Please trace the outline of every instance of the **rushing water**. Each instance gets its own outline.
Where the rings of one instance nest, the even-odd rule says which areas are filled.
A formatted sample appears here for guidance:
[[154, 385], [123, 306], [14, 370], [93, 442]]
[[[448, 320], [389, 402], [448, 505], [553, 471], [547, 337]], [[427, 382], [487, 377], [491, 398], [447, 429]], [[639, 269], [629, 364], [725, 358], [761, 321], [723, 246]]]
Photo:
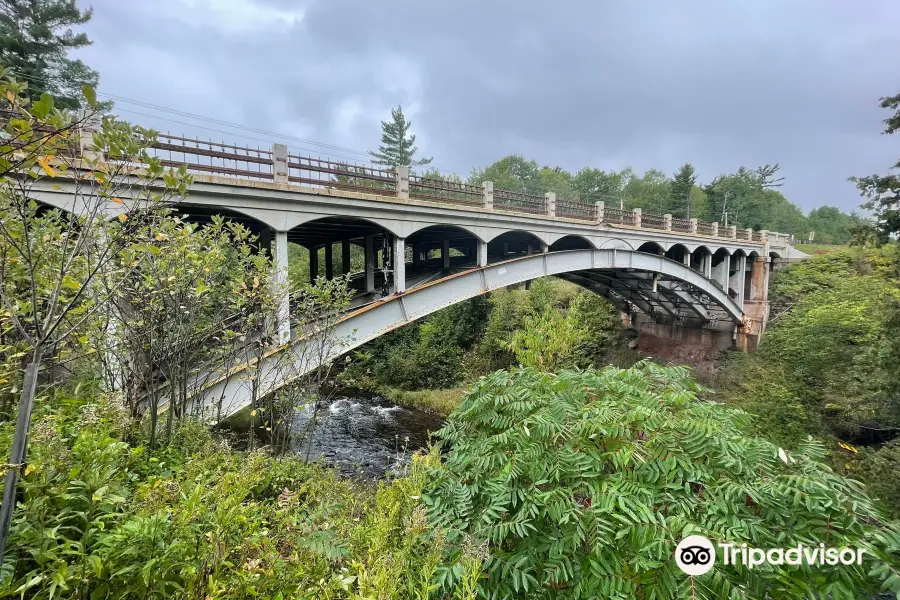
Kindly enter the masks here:
[[412, 453], [427, 446], [429, 433], [442, 427], [442, 418], [424, 411], [395, 405], [383, 398], [355, 392], [349, 395], [336, 395], [326, 402], [320, 401], [315, 412], [315, 426], [311, 428], [314, 411], [311, 404], [297, 412], [294, 422], [294, 451], [306, 457], [310, 428], [313, 433], [308, 457], [312, 461], [320, 459], [339, 470], [342, 475], [350, 477], [380, 478], [388, 474], [400, 472], [409, 462]]

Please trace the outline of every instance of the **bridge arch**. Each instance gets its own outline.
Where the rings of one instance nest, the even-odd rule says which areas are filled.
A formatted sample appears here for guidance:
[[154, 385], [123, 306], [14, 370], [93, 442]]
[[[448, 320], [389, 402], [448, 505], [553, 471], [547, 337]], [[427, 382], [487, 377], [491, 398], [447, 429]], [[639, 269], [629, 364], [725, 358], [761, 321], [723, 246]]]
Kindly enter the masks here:
[[609, 249], [626, 250], [631, 251], [635, 248], [628, 242], [623, 239], [619, 238], [611, 238], [601, 243], [598, 249]]
[[713, 253], [709, 247], [704, 245], [697, 245], [692, 251], [690, 257], [690, 267], [695, 270], [701, 273], [705, 272], [707, 268], [707, 263], [712, 260]]
[[686, 258], [690, 256], [690, 250], [684, 244], [676, 243], [670, 246], [665, 252], [665, 256], [670, 259], [682, 264], [685, 264]]
[[[333, 358], [397, 328], [444, 308], [490, 291], [545, 276], [566, 276], [592, 283], [589, 288], [604, 293], [624, 309], [629, 302], [659, 322], [673, 320], [676, 325], [686, 319], [699, 319], [682, 314], [677, 302], [693, 304], [693, 313], [700, 316], [700, 327], [734, 328], [743, 318], [743, 311], [724, 291], [695, 271], [667, 258], [634, 251], [608, 249], [604, 250], [573, 250], [519, 257], [449, 276], [395, 296], [385, 298], [344, 316], [336, 326], [335, 336], [342, 341], [328, 348], [308, 347], [322, 342], [317, 340], [296, 339], [266, 354], [258, 365], [251, 361], [212, 381], [197, 387], [192, 394], [206, 415], [217, 413], [226, 417], [249, 404], [251, 394], [248, 378], [242, 376], [245, 370], [256, 367], [262, 375], [257, 392], [260, 397], [276, 390], [315, 367], [311, 357], [324, 355]], [[290, 363], [291, 369], [276, 368], [280, 361]]]
[[661, 244], [652, 241], [648, 241], [641, 244], [637, 249], [637, 251], [655, 255], [661, 256], [665, 255], [665, 248]]
[[595, 249], [595, 245], [586, 237], [579, 235], [573, 235], [569, 234], [558, 238], [549, 246], [549, 251], [575, 250], [578, 249]]
[[406, 247], [410, 249], [414, 270], [420, 262], [427, 264], [435, 259], [441, 259], [446, 245], [448, 255], [444, 261], [438, 264], [445, 268], [455, 266], [476, 264], [477, 251], [481, 238], [471, 229], [456, 225], [444, 225], [428, 225], [418, 229], [405, 240]]
[[537, 234], [524, 230], [517, 229], [504, 232], [490, 240], [487, 245], [487, 254], [489, 263], [504, 261], [514, 257], [523, 256], [540, 252], [545, 242]]

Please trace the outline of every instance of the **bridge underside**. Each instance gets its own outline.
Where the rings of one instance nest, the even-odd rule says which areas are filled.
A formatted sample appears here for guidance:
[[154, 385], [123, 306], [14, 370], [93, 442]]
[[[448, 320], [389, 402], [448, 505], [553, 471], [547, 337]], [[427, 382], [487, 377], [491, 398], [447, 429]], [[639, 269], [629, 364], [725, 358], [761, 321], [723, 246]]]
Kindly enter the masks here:
[[[372, 303], [345, 316], [337, 325], [331, 338], [299, 337], [270, 352], [258, 363], [243, 364], [223, 375], [199, 377], [194, 391], [195, 411], [213, 419], [226, 418], [251, 403], [252, 380], [257, 379], [256, 398], [262, 398], [321, 365], [322, 358], [332, 359], [388, 332], [446, 307], [490, 291], [547, 276], [561, 277], [606, 297], [624, 312], [643, 315], [655, 323], [734, 334], [743, 320], [743, 311], [725, 291], [689, 267], [662, 256], [617, 249], [598, 250], [575, 250], [529, 255], [453, 274]], [[259, 378], [246, 377], [249, 369], [258, 369]]]

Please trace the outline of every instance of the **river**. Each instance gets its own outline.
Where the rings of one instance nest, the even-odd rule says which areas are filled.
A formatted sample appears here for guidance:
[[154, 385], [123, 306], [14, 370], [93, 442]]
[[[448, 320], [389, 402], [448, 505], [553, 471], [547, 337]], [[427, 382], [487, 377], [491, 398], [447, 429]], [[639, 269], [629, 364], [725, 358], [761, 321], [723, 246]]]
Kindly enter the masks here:
[[[308, 455], [311, 461], [320, 460], [338, 470], [343, 476], [376, 479], [402, 472], [414, 452], [427, 446], [430, 432], [438, 430], [443, 424], [442, 417], [418, 409], [395, 405], [383, 397], [362, 392], [344, 390], [344, 394], [336, 394], [326, 401], [319, 401]], [[294, 436], [293, 451], [305, 457], [314, 412], [311, 404], [296, 412], [293, 426]]]

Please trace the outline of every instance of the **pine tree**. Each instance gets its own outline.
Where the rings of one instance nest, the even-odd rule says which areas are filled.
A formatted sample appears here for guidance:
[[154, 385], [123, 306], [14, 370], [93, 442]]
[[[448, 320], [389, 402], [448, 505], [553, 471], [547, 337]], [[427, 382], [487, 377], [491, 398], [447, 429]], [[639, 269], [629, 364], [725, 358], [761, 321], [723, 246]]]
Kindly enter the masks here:
[[381, 144], [377, 152], [370, 152], [376, 164], [387, 165], [394, 167], [401, 166], [427, 165], [434, 159], [430, 158], [415, 160], [415, 155], [418, 150], [415, 144], [416, 136], [408, 133], [412, 123], [406, 119], [400, 106], [391, 110], [391, 121], [382, 121], [382, 135]]
[[696, 181], [696, 173], [694, 167], [689, 163], [685, 163], [675, 175], [671, 188], [670, 196], [671, 200], [670, 205], [671, 212], [675, 217], [687, 218], [691, 218], [691, 193]]
[[81, 11], [74, 0], [3, 0], [0, 4], [0, 63], [13, 70], [16, 76], [27, 81], [29, 87], [27, 93], [32, 99], [38, 99], [44, 91], [54, 96], [57, 108], [80, 108], [81, 89], [85, 83], [96, 89], [99, 78], [98, 73], [77, 59], [72, 59], [67, 56], [68, 51], [85, 47], [93, 43], [84, 32], [75, 33], [70, 26], [86, 24], [91, 18], [94, 11], [90, 8]]

